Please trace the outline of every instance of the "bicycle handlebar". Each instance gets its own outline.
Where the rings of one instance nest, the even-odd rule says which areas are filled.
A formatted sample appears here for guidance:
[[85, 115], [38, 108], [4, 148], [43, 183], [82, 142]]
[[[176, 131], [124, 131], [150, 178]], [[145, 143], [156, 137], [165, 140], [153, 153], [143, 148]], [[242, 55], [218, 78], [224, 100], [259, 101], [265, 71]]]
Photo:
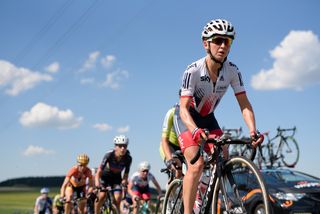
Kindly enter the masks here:
[[295, 126], [292, 128], [288, 128], [284, 129], [280, 128], [280, 125], [277, 129], [278, 134], [279, 133], [288, 131], [292, 131], [291, 137], [292, 135], [293, 137], [296, 131], [296, 126]]
[[224, 134], [219, 138], [208, 138], [207, 140], [203, 139], [195, 156], [190, 161], [191, 164], [193, 164], [201, 157], [199, 156], [203, 156], [204, 146], [207, 143], [212, 143], [216, 146], [220, 147], [224, 145], [236, 144], [240, 144], [244, 145], [245, 144], [250, 145], [253, 151], [250, 158], [252, 160], [255, 158], [256, 150], [257, 149], [252, 146], [251, 145], [251, 139], [250, 141], [246, 141], [241, 139], [231, 139], [231, 136], [229, 135]]

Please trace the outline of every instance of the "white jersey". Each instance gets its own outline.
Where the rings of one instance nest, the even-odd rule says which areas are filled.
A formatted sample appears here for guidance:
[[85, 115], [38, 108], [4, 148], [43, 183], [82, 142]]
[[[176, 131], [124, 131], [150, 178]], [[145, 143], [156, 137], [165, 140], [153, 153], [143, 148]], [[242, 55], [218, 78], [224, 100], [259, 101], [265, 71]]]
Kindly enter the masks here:
[[211, 80], [206, 66], [205, 57], [193, 63], [189, 66], [184, 73], [182, 81], [181, 96], [193, 97], [192, 107], [202, 116], [205, 116], [213, 112], [217, 106], [230, 85], [233, 89], [235, 96], [246, 92], [242, 80], [241, 74], [236, 65], [227, 60], [224, 63], [216, 82], [214, 84]]
[[149, 172], [146, 180], [142, 179], [140, 175], [140, 172], [135, 172], [131, 177], [130, 179], [132, 182], [134, 186], [140, 186], [138, 187], [143, 188], [147, 186], [148, 186], [149, 182], [154, 179], [154, 178], [153, 174]]

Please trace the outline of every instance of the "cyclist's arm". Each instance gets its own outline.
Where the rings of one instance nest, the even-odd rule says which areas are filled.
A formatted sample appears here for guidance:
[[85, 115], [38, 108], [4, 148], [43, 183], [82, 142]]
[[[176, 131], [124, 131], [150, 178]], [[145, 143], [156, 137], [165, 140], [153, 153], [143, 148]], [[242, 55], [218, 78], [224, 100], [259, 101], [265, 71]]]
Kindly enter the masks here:
[[60, 197], [64, 198], [63, 197], [65, 196], [65, 191], [66, 187], [70, 180], [70, 177], [65, 177], [65, 178], [60, 190]]
[[[190, 96], [181, 96], [180, 99], [180, 116], [183, 122], [191, 133], [197, 128], [197, 126], [194, 121], [189, 111], [190, 106], [192, 101], [192, 97]], [[201, 132], [202, 138], [206, 139], [208, 137], [204, 134], [206, 133], [202, 133]]]
[[152, 181], [153, 183], [157, 189], [159, 195], [163, 194], [162, 193], [161, 187], [160, 186], [158, 182], [154, 176], [152, 179]]
[[250, 133], [255, 132], [256, 130], [255, 116], [254, 115], [253, 109], [250, 103], [246, 94], [247, 93], [243, 93], [236, 96], [236, 97], [240, 107], [244, 120], [249, 129]]
[[95, 176], [95, 185], [96, 187], [100, 187], [100, 179], [102, 175], [102, 171], [101, 167], [99, 167]]

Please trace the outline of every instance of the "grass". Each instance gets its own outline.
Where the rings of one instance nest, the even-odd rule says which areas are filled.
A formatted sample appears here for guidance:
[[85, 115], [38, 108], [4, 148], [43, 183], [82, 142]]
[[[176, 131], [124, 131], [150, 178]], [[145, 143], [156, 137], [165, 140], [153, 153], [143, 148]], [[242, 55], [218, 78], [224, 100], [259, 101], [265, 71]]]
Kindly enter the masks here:
[[[40, 195], [39, 188], [16, 187], [15, 187], [8, 187], [4, 188], [0, 188], [0, 214], [26, 214], [33, 213], [33, 210], [36, 198]], [[58, 191], [58, 189], [52, 189], [50, 195], [49, 193], [49, 197], [53, 197]]]

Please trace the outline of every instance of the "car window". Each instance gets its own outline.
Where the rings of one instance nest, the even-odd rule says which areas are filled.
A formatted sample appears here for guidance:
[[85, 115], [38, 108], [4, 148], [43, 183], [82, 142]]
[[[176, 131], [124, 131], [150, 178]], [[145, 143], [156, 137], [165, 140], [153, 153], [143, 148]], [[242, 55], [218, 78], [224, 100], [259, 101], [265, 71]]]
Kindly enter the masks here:
[[271, 181], [271, 179], [276, 179], [287, 183], [292, 182], [306, 181], [311, 182], [318, 182], [320, 181], [311, 176], [309, 176], [305, 174], [294, 171], [288, 170], [282, 170], [280, 171], [274, 171], [266, 172], [266, 173]]

